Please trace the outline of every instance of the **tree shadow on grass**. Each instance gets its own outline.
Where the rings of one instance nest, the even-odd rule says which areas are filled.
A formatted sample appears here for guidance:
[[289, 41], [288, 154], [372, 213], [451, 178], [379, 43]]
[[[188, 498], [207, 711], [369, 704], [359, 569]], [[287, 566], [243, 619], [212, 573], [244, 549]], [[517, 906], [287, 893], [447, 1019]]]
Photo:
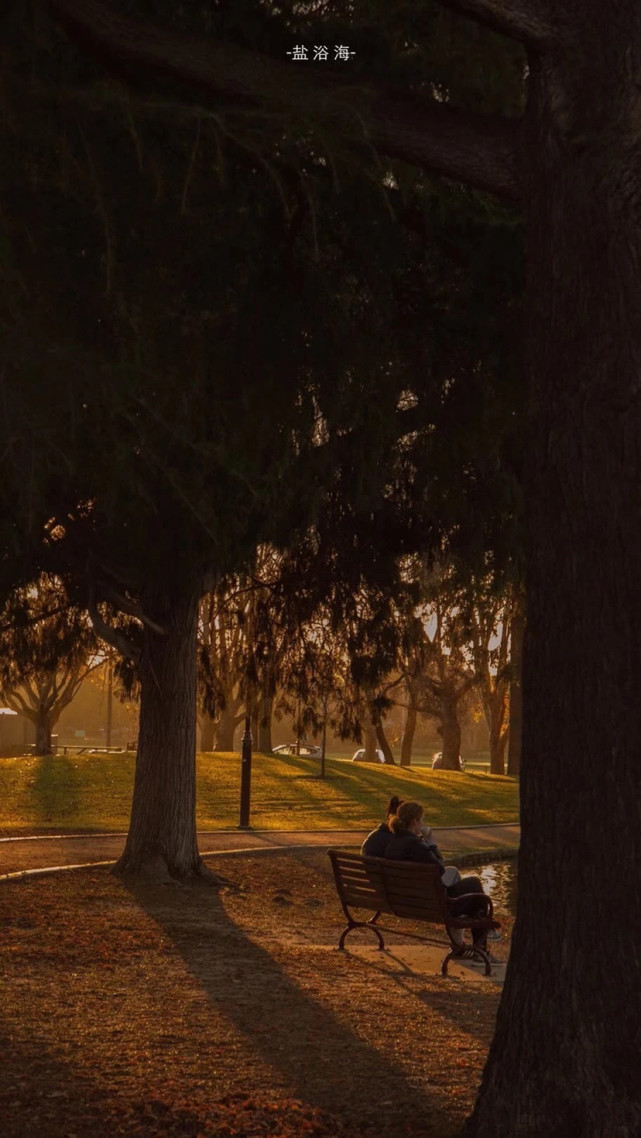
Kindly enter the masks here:
[[[424, 945], [439, 949], [442, 958], [449, 952], [449, 944], [443, 929], [438, 926], [398, 919], [387, 915], [383, 921], [389, 931], [385, 937], [387, 950], [364, 959], [356, 954], [350, 954], [355, 967], [363, 973], [374, 987], [385, 979], [392, 980], [399, 988], [399, 1001], [405, 993], [448, 1022], [457, 1030], [473, 1036], [485, 1044], [489, 1043], [488, 1030], [478, 1013], [481, 1005], [488, 1010], [492, 1019], [497, 996], [496, 989], [492, 983], [471, 986], [452, 977], [437, 979], [437, 986], [420, 987], [426, 978], [425, 967], [414, 967], [396, 953], [399, 948], [420, 946], [421, 942], [402, 936], [403, 932], [410, 932], [424, 938]], [[327, 887], [334, 894], [331, 868], [325, 851], [313, 850], [288, 851], [288, 858], [304, 867], [312, 882], [318, 882], [321, 888]], [[354, 933], [346, 945], [347, 951], [352, 946], [377, 947], [372, 933]], [[339, 902], [336, 896], [336, 930], [332, 941], [335, 945], [344, 925]], [[367, 919], [369, 913], [361, 912], [362, 919]]]
[[102, 1086], [90, 1075], [76, 1070], [70, 1057], [58, 1055], [44, 1037], [32, 1034], [33, 1025], [25, 1026], [24, 1036], [15, 1023], [0, 1021], [0, 1047], [3, 1058], [0, 1070], [0, 1117], [3, 1123], [3, 1138], [31, 1138], [38, 1134], [51, 1138], [66, 1138], [70, 1134], [98, 1136], [121, 1133], [121, 1125], [131, 1118], [131, 1104], [125, 1098], [119, 1099], [112, 1090]]
[[[315, 996], [313, 990], [318, 967], [324, 966], [319, 951], [295, 945], [294, 979], [276, 957], [289, 950], [276, 944], [274, 954], [254, 941], [232, 920], [216, 890], [202, 886], [192, 886], [181, 889], [130, 884], [126, 886], [147, 915], [161, 927], [207, 995], [209, 1002], [244, 1036], [250, 1053], [243, 1059], [250, 1070], [253, 1056], [272, 1070], [267, 1076], [283, 1093], [299, 1097], [312, 1106], [334, 1113], [368, 1133], [402, 1133], [394, 1106], [403, 1103], [403, 1116], [422, 1126], [410, 1133], [443, 1136], [453, 1134], [456, 1128], [443, 1110], [441, 1094], [412, 1084], [401, 1064], [392, 1059], [397, 1041], [382, 1040], [380, 1050], [362, 1038], [358, 1000], [347, 1000], [345, 1022]], [[413, 1026], [401, 1018], [397, 1030], [406, 1042], [405, 1054], [412, 1052]], [[340, 983], [349, 983], [344, 972], [337, 978]], [[350, 1014], [356, 1021], [353, 1028], [346, 1021]], [[349, 961], [344, 956], [340, 962], [349, 968]]]
[[3, 1060], [0, 1070], [0, 1117], [3, 1123], [3, 1138], [32, 1138], [39, 1134], [51, 1138], [105, 1138], [112, 1135], [129, 1135], [133, 1138], [213, 1138], [221, 1135], [266, 1134], [265, 1115], [278, 1133], [294, 1136], [308, 1132], [330, 1136], [336, 1132], [332, 1119], [315, 1119], [313, 1128], [304, 1110], [288, 1100], [275, 1102], [231, 1092], [213, 1101], [211, 1095], [194, 1097], [194, 1087], [189, 1082], [189, 1072], [163, 1086], [135, 1090], [125, 1084], [115, 1088], [108, 1060], [100, 1077], [90, 1073], [69, 1054], [61, 1055], [44, 1038], [19, 1032], [14, 1023], [4, 1026], [0, 1017], [0, 1044]]
[[47, 755], [37, 758], [32, 782], [25, 797], [25, 811], [28, 817], [33, 819], [35, 824], [40, 824], [77, 817], [81, 806], [81, 779], [72, 761], [66, 757]]
[[[450, 978], [443, 978], [441, 989], [430, 987], [422, 988], [418, 986], [426, 974], [419, 969], [415, 969], [395, 956], [396, 944], [380, 955], [386, 958], [380, 966], [370, 960], [355, 958], [360, 966], [369, 972], [373, 983], [377, 972], [392, 979], [400, 988], [399, 999], [406, 993], [442, 1018], [450, 1022], [455, 1029], [475, 1038], [486, 1047], [490, 1045], [493, 1029], [493, 1018], [498, 1001], [496, 988], [489, 981], [487, 985], [471, 984]], [[491, 1029], [479, 1013], [481, 1005], [488, 1009], [492, 1024]], [[442, 946], [444, 956], [448, 947], [443, 941]], [[442, 945], [435, 940], [429, 943]]]

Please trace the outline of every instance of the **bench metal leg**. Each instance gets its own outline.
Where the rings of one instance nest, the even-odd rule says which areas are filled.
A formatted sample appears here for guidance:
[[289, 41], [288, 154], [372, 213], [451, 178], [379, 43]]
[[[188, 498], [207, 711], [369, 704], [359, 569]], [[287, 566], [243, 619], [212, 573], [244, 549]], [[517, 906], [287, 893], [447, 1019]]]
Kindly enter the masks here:
[[450, 960], [478, 959], [485, 965], [484, 972], [485, 976], [491, 976], [491, 964], [487, 952], [477, 947], [471, 946], [466, 946], [461, 949], [453, 949], [447, 954], [442, 963], [441, 970], [443, 976], [448, 976], [448, 965]]
[[347, 914], [349, 923], [343, 931], [340, 937], [338, 946], [339, 950], [344, 950], [344, 942], [349, 932], [356, 928], [369, 928], [375, 933], [378, 939], [378, 947], [380, 951], [385, 948], [384, 940], [381, 932], [375, 923], [380, 915], [380, 911], [366, 922], [357, 922], [353, 920], [349, 914]]

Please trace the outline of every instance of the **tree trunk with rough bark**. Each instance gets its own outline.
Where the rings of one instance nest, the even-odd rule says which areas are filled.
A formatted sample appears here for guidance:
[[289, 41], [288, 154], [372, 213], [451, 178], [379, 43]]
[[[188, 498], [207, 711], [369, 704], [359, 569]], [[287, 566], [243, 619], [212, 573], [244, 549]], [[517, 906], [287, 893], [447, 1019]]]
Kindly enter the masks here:
[[375, 728], [372, 722], [368, 718], [364, 728], [364, 739], [365, 761], [375, 763], [379, 761], [376, 753], [378, 741]]
[[414, 705], [410, 704], [407, 710], [407, 714], [401, 747], [400, 764], [403, 768], [411, 765], [412, 751], [417, 722], [417, 709]]
[[457, 702], [443, 699], [441, 706], [441, 720], [438, 731], [442, 738], [442, 759], [441, 770], [460, 770], [461, 729], [458, 717]]
[[379, 719], [375, 725], [375, 730], [378, 747], [383, 753], [384, 758], [386, 765], [396, 765], [393, 753], [385, 732], [382, 721]]
[[237, 714], [236, 709], [238, 705], [236, 701], [232, 703], [228, 703], [222, 712], [216, 726], [216, 738], [214, 751], [219, 752], [230, 752], [234, 750], [234, 738], [237, 726], [241, 721], [244, 716]]
[[212, 752], [214, 749], [214, 745], [216, 726], [216, 719], [204, 712], [202, 715], [201, 726], [200, 748], [202, 752]]
[[507, 683], [499, 682], [493, 692], [486, 697], [486, 704], [489, 727], [490, 773], [503, 776], [505, 772], [505, 753], [507, 742], [507, 732], [505, 727], [507, 712]]
[[41, 705], [38, 710], [33, 720], [35, 727], [35, 753], [38, 757], [52, 754], [52, 747], [51, 738], [53, 725], [51, 715], [48, 709]]
[[521, 766], [522, 722], [522, 660], [525, 617], [522, 602], [518, 601], [511, 623], [511, 663], [513, 670], [513, 676], [510, 683], [509, 704], [509, 733], [507, 767], [507, 775], [515, 777], [519, 777]]
[[493, 724], [490, 730], [489, 740], [490, 748], [490, 773], [497, 775], [505, 775], [505, 755], [508, 739], [508, 734], [501, 726]]
[[641, 374], [641, 151], [639, 128], [641, 57], [641, 7], [637, 0], [570, 0], [557, 8], [568, 23], [571, 43], [542, 61], [531, 58], [527, 119], [529, 263], [529, 395], [526, 490], [528, 612], [523, 661], [522, 829], [517, 920], [496, 1029], [475, 1111], [465, 1130], [467, 1138], [635, 1138], [641, 1133], [639, 946], [641, 942], [641, 765], [640, 761], [641, 582], [641, 429], [639, 397]]
[[176, 601], [156, 618], [167, 630], [165, 636], [146, 627], [139, 669], [141, 692], [138, 746], [130, 826], [124, 851], [115, 868], [116, 873], [162, 880], [212, 876], [200, 859], [197, 844], [195, 809], [196, 805], [195, 755], [196, 729], [196, 651], [198, 596]]

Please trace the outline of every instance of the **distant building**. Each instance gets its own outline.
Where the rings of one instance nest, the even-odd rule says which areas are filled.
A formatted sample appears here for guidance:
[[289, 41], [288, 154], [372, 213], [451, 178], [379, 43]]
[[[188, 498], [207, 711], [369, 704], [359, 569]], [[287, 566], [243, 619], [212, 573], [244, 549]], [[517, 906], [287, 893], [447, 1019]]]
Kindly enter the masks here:
[[0, 755], [15, 753], [19, 749], [35, 742], [35, 726], [31, 721], [21, 714], [7, 714], [8, 709], [0, 708]]

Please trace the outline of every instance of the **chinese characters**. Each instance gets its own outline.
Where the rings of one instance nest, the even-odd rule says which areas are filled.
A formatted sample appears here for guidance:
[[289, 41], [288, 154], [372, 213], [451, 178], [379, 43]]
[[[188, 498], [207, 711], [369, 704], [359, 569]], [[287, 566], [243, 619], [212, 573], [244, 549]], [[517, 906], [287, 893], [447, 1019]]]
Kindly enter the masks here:
[[[310, 49], [305, 45], [300, 44], [294, 46], [292, 50], [285, 52], [294, 61], [300, 62], [305, 61], [320, 62], [327, 61], [330, 57], [330, 49], [325, 45], [315, 45], [311, 48], [312, 53], [310, 57]], [[347, 61], [356, 54], [354, 50], [352, 50], [346, 45], [333, 45], [333, 61]]]

